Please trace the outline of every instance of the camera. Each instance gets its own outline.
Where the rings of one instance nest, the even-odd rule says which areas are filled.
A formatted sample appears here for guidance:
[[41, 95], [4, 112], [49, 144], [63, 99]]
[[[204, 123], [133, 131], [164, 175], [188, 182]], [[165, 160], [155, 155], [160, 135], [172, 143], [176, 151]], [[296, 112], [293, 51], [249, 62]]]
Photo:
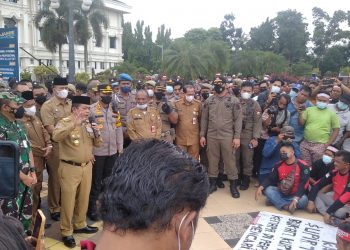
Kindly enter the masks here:
[[326, 78], [327, 79], [323, 79], [322, 83], [323, 81], [323, 85], [333, 85], [334, 81], [334, 79]]
[[278, 111], [278, 107], [275, 105], [273, 105], [269, 107], [267, 111], [268, 114], [273, 115], [277, 115]]
[[295, 138], [295, 136], [292, 136], [284, 135], [283, 140], [287, 140], [290, 139], [294, 140]]

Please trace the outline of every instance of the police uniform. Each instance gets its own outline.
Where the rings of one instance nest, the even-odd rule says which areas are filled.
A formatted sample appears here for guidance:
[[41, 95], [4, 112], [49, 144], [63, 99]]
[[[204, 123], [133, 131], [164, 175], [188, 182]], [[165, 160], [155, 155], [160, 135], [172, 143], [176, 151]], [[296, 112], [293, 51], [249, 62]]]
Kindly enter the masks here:
[[176, 145], [178, 146], [190, 154], [193, 158], [198, 159], [199, 157], [199, 132], [201, 109], [201, 101], [195, 100], [194, 98], [192, 102], [188, 102], [183, 98], [175, 102], [175, 110], [178, 114], [178, 120], [176, 126]]
[[[205, 101], [202, 112], [200, 136], [207, 138], [207, 152], [209, 163], [208, 175], [209, 175], [211, 187], [214, 186], [216, 191], [216, 182], [219, 172], [219, 166], [220, 154], [223, 159], [225, 170], [232, 188], [236, 188], [237, 185], [238, 173], [235, 160], [235, 151], [232, 145], [233, 139], [240, 139], [242, 124], [242, 114], [239, 99], [233, 96], [227, 94], [224, 96], [213, 95]], [[235, 198], [239, 198], [239, 194], [235, 197]]]
[[129, 136], [132, 141], [134, 140], [154, 138], [159, 139], [161, 138], [162, 123], [159, 112], [155, 108], [151, 107], [147, 107], [144, 111], [138, 108], [134, 108], [129, 111], [127, 115], [127, 131]]
[[[47, 163], [47, 167], [49, 176], [48, 181], [48, 204], [49, 210], [51, 214], [60, 212], [60, 185], [57, 171], [59, 166], [59, 147], [58, 143], [54, 140], [52, 140], [53, 149]], [[55, 96], [52, 97], [52, 98], [45, 102], [42, 106], [40, 111], [41, 115], [42, 122], [45, 127], [50, 125], [55, 126], [62, 118], [67, 117], [71, 114], [71, 100], [66, 98], [62, 101]], [[53, 85], [59, 85], [68, 86], [68, 81], [64, 78], [55, 78]]]
[[254, 149], [249, 146], [251, 140], [254, 139], [258, 140], [262, 129], [262, 115], [260, 105], [255, 100], [251, 99], [244, 100], [243, 98], [240, 98], [241, 105], [243, 117], [240, 147], [236, 152], [236, 157], [238, 172], [240, 173], [242, 170], [242, 181], [240, 189], [243, 190], [247, 189], [249, 186], [249, 179], [252, 174]]
[[[33, 192], [33, 214], [34, 216], [40, 204], [40, 193], [42, 189], [43, 176], [43, 172], [45, 168], [46, 160], [44, 156], [46, 152], [43, 148], [52, 147], [52, 142], [51, 144], [50, 136], [44, 127], [40, 119], [35, 115], [33, 116], [25, 115], [22, 121], [23, 126], [25, 129], [30, 142], [33, 155], [36, 175], [37, 179], [37, 183], [32, 186]], [[28, 100], [32, 100], [34, 99], [32, 91], [26, 91], [22, 93], [22, 98]]]
[[[18, 145], [20, 152], [20, 159], [19, 170], [26, 175], [29, 175], [30, 172], [34, 172], [35, 170], [34, 166], [31, 165], [29, 156], [31, 151], [30, 147], [30, 143], [25, 131], [21, 123], [16, 120], [12, 121], [8, 120], [4, 115], [0, 114], [0, 140], [13, 141]], [[27, 232], [31, 224], [32, 214], [32, 189], [25, 185], [20, 179], [19, 183], [17, 196], [13, 199], [4, 199], [1, 207], [2, 211], [5, 215], [11, 216], [15, 218], [20, 220], [24, 228]], [[9, 99], [14, 102], [18, 103], [22, 101], [16, 96], [7, 92], [0, 92], [0, 99]]]
[[[60, 147], [59, 156], [60, 162], [58, 172], [59, 181], [61, 185], [61, 211], [60, 226], [62, 237], [72, 236], [74, 230], [85, 228], [87, 227], [86, 220], [92, 176], [92, 172], [93, 146], [98, 146], [102, 143], [98, 133], [94, 132], [88, 121], [84, 122], [80, 125], [76, 125], [76, 116], [73, 114], [58, 122], [54, 129], [52, 137], [54, 141], [58, 142]], [[72, 103], [90, 105], [90, 98], [85, 96], [73, 96]]]
[[[89, 202], [88, 216], [93, 220], [97, 220], [96, 209], [96, 202], [101, 191], [102, 185], [102, 181], [106, 178], [110, 176], [113, 167], [118, 153], [123, 153], [123, 132], [122, 130], [119, 111], [113, 109], [112, 105], [108, 104], [107, 108], [103, 108], [104, 103], [100, 100], [90, 106], [90, 119], [99, 126], [102, 142], [102, 144], [98, 147], [93, 147], [93, 153], [95, 157], [95, 161], [93, 167], [92, 183]], [[108, 84], [98, 85], [98, 92], [106, 94], [110, 94], [110, 98], [112, 98], [112, 87]]]

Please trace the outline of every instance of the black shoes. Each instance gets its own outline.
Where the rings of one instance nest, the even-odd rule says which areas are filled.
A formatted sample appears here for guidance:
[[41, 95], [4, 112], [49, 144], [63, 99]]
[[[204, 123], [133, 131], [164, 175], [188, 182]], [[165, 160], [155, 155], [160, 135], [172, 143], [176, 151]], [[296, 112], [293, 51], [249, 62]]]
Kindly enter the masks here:
[[217, 187], [220, 188], [225, 188], [225, 186], [223, 182], [224, 180], [224, 175], [219, 173], [216, 183]]
[[69, 248], [73, 248], [77, 245], [76, 244], [75, 240], [73, 236], [64, 236], [66, 237], [62, 237], [62, 240], [65, 246]]
[[97, 232], [98, 232], [98, 227], [87, 226], [85, 227], [80, 229], [76, 229], [72, 232], [76, 233], [80, 234], [79, 233], [89, 234], [93, 234]]
[[58, 212], [54, 212], [56, 213], [51, 213], [51, 219], [55, 221], [59, 221], [60, 219], [60, 213]]
[[240, 194], [237, 188], [238, 184], [238, 180], [230, 180], [230, 191], [233, 198], [239, 198], [240, 196]]
[[240, 188], [238, 189], [243, 190], [247, 190], [249, 187], [250, 181], [250, 177], [246, 175], [243, 175], [241, 181]]
[[100, 220], [98, 215], [96, 215], [98, 214], [94, 212], [90, 212], [87, 214], [88, 218], [92, 221], [96, 221], [95, 222]]
[[211, 194], [216, 191], [217, 191], [217, 178], [209, 177], [209, 185], [210, 183], [209, 190], [209, 194]]

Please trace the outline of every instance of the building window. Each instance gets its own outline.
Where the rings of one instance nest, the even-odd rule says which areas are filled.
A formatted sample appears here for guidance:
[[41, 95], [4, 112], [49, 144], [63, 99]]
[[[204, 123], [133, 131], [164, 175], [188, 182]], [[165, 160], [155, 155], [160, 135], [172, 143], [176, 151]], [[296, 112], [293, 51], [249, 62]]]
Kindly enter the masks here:
[[16, 27], [16, 23], [17, 24], [15, 20], [12, 18], [4, 18], [4, 28], [12, 28]]
[[8, 1], [13, 3], [17, 3], [17, 0], [8, 0]]
[[100, 62], [100, 69], [105, 69], [104, 66], [104, 62]]
[[52, 60], [48, 59], [47, 60], [47, 64], [48, 66], [52, 66]]
[[103, 38], [99, 41], [96, 40], [96, 42], [95, 46], [98, 47], [102, 47]]
[[95, 62], [95, 67], [93, 68], [97, 69], [97, 62]]
[[82, 62], [78, 61], [78, 66], [79, 70], [81, 67], [81, 63]]
[[69, 61], [67, 59], [66, 64], [67, 64], [67, 68], [69, 68]]
[[33, 65], [34, 63], [34, 59], [30, 59], [30, 64]]
[[110, 47], [111, 49], [115, 49], [116, 47], [116, 37], [109, 37]]

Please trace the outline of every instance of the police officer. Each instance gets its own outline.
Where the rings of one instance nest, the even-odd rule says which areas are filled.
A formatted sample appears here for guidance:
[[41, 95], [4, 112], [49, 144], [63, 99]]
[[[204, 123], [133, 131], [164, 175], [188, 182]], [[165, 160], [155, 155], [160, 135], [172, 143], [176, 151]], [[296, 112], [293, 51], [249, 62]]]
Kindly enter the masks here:
[[99, 129], [96, 123], [90, 123], [88, 119], [89, 116], [90, 98], [86, 96], [74, 96], [72, 99], [72, 113], [69, 117], [64, 118], [55, 126], [52, 137], [54, 141], [58, 142], [60, 147], [59, 156], [60, 162], [58, 172], [59, 179], [61, 186], [61, 213], [60, 228], [63, 241], [66, 246], [72, 248], [76, 245], [73, 233], [96, 233], [99, 228], [88, 226], [86, 222], [86, 215], [88, 207], [89, 196], [92, 176], [93, 146], [99, 146], [101, 142]]
[[118, 95], [116, 97], [116, 106], [120, 113], [121, 117], [121, 121], [123, 129], [124, 137], [124, 148], [130, 143], [130, 139], [126, 130], [126, 124], [127, 114], [130, 110], [136, 106], [135, 95], [131, 93], [132, 89], [132, 87], [131, 83], [132, 79], [131, 76], [125, 73], [123, 73], [118, 75], [119, 86], [120, 90]]
[[238, 182], [238, 173], [235, 160], [235, 151], [240, 147], [240, 138], [242, 126], [242, 114], [239, 100], [235, 97], [229, 94], [225, 88], [225, 85], [220, 78], [214, 81], [214, 90], [216, 94], [208, 98], [204, 103], [201, 120], [200, 143], [202, 147], [207, 146], [209, 165], [208, 173], [210, 182], [210, 188], [209, 192], [211, 193], [217, 190], [216, 183], [219, 171], [219, 165], [220, 155], [222, 156], [226, 173], [230, 182], [230, 189], [231, 195], [235, 198], [241, 197], [237, 188]]
[[199, 132], [201, 109], [201, 102], [194, 99], [195, 90], [193, 85], [186, 85], [184, 88], [185, 96], [179, 100], [175, 102], [175, 110], [177, 114], [176, 131], [176, 145], [181, 148], [185, 151], [189, 153], [193, 158], [198, 159], [199, 157]]
[[42, 187], [43, 177], [43, 173], [47, 159], [50, 154], [52, 150], [52, 144], [50, 138], [50, 136], [44, 127], [40, 119], [36, 115], [36, 107], [32, 91], [26, 91], [22, 93], [22, 97], [26, 100], [23, 104], [25, 111], [24, 116], [22, 120], [23, 127], [25, 128], [28, 138], [31, 144], [31, 149], [32, 149], [37, 179], [37, 183], [32, 186], [33, 192], [33, 214], [34, 216], [38, 208], [40, 208], [40, 194]]
[[93, 166], [92, 184], [89, 201], [88, 217], [93, 221], [97, 221], [98, 217], [96, 211], [96, 201], [101, 191], [102, 181], [106, 178], [110, 176], [113, 167], [118, 153], [123, 153], [123, 134], [120, 121], [120, 116], [118, 112], [114, 112], [113, 108], [111, 104], [113, 91], [111, 85], [107, 84], [100, 84], [98, 87], [98, 91], [99, 101], [91, 105], [90, 110], [90, 121], [96, 123], [99, 127], [101, 135], [102, 143], [100, 147], [94, 147], [93, 152], [95, 159]]
[[252, 175], [253, 163], [253, 159], [254, 149], [258, 144], [258, 139], [260, 135], [262, 128], [261, 109], [257, 101], [253, 100], [251, 97], [253, 93], [253, 83], [247, 81], [242, 83], [241, 88], [241, 95], [240, 99], [243, 117], [242, 130], [241, 134], [240, 147], [236, 152], [236, 156], [238, 172], [242, 174], [240, 186], [240, 190], [245, 190], [249, 189], [250, 177]]
[[160, 139], [161, 135], [162, 123], [159, 112], [153, 107], [148, 107], [148, 95], [146, 90], [137, 90], [136, 99], [137, 103], [136, 107], [130, 110], [127, 115], [127, 131], [129, 136], [131, 140], [147, 139], [152, 138]]
[[17, 197], [13, 199], [5, 199], [2, 204], [1, 208], [4, 214], [11, 216], [20, 220], [25, 230], [27, 231], [31, 225], [32, 211], [32, 191], [31, 187], [36, 184], [37, 179], [36, 177], [34, 163], [29, 141], [22, 125], [16, 119], [22, 119], [24, 114], [24, 108], [20, 105], [21, 101], [17, 96], [7, 92], [0, 92], [0, 140], [13, 141], [19, 146], [20, 153], [19, 176], [19, 184]]
[[[53, 82], [53, 97], [49, 100], [45, 102], [42, 106], [40, 111], [42, 122], [45, 128], [51, 136], [55, 126], [62, 118], [67, 117], [71, 114], [71, 100], [67, 98], [68, 94], [68, 83], [66, 78], [55, 78]], [[59, 166], [59, 147], [58, 143], [54, 140], [52, 140], [53, 149], [47, 163], [47, 169], [49, 174], [48, 183], [48, 205], [51, 216], [52, 219], [58, 221], [60, 218], [60, 185], [57, 171]]]
[[169, 141], [167, 142], [173, 143], [175, 137], [175, 133], [172, 132], [174, 131], [171, 127], [172, 124], [176, 123], [177, 115], [175, 111], [174, 113], [173, 107], [171, 102], [169, 102], [165, 95], [165, 87], [159, 85], [155, 87], [155, 95], [156, 103], [155, 101], [156, 107], [156, 108], [160, 114], [162, 122], [161, 139], [162, 140]]

